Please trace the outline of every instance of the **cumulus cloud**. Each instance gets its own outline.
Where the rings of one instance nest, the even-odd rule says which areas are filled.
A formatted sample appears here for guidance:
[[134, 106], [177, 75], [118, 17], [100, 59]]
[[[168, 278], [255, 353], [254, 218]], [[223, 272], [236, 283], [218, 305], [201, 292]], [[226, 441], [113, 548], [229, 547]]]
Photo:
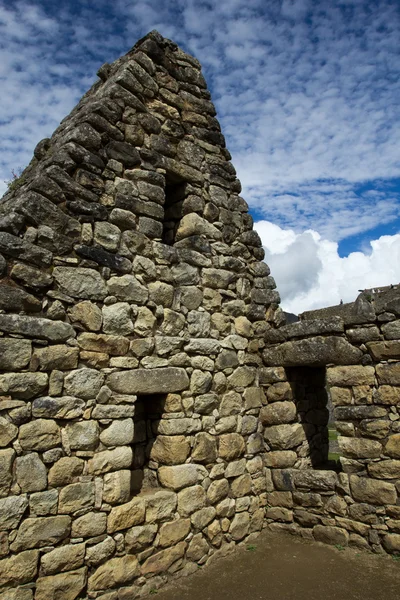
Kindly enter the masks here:
[[[374, 230], [382, 228], [393, 234], [400, 230], [400, 155], [397, 148], [400, 135], [399, 101], [400, 90], [399, 29], [399, 5], [392, 0], [368, 1], [362, 0], [268, 0], [127, 0], [53, 3], [34, 0], [0, 0], [0, 82], [2, 93], [0, 116], [0, 195], [6, 188], [2, 181], [10, 178], [12, 170], [27, 165], [37, 141], [51, 133], [95, 79], [94, 73], [105, 62], [111, 62], [124, 53], [141, 37], [154, 28], [171, 38], [201, 61], [233, 161], [243, 185], [243, 193], [255, 217], [273, 222], [283, 230], [293, 230], [303, 254], [313, 261], [309, 271], [319, 270], [312, 244], [320, 247], [323, 241], [357, 240], [357, 244], [368, 244]], [[301, 234], [308, 229], [319, 233], [319, 242], [311, 233]]]
[[400, 234], [382, 236], [378, 239], [369, 241], [369, 248], [362, 252], [352, 252], [346, 257], [340, 257], [338, 253], [338, 244], [323, 238], [318, 232], [311, 230], [296, 234], [292, 229], [284, 229], [271, 222], [263, 220], [255, 223], [255, 227], [261, 237], [265, 253], [265, 258], [277, 283], [277, 287], [281, 295], [282, 307], [286, 311], [298, 314], [304, 311], [337, 304], [341, 301], [348, 302], [354, 301], [360, 289], [382, 286], [400, 282]]

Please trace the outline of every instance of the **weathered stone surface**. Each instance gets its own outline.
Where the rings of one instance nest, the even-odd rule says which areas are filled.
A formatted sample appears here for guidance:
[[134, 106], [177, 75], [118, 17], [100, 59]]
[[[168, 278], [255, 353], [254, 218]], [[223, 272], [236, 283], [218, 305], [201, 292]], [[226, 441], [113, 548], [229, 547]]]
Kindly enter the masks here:
[[29, 549], [41, 547], [54, 544], [59, 542], [66, 538], [69, 534], [71, 525], [71, 520], [69, 516], [51, 516], [47, 517], [28, 518], [23, 521], [18, 531], [17, 537], [11, 546], [13, 551], [18, 552]]
[[45, 466], [37, 453], [32, 452], [16, 458], [15, 463], [16, 476], [17, 482], [22, 492], [32, 492], [44, 490], [47, 485], [47, 471]]
[[177, 465], [185, 462], [189, 455], [190, 451], [190, 441], [184, 436], [166, 436], [158, 435], [150, 451], [150, 458], [159, 463], [165, 465]]
[[0, 375], [0, 394], [11, 394], [14, 398], [25, 399], [29, 399], [39, 394], [46, 388], [48, 381], [48, 375], [44, 373], [31, 373], [24, 372], [20, 373], [9, 373]]
[[82, 566], [85, 555], [85, 544], [70, 544], [59, 547], [48, 553], [43, 555], [41, 561], [41, 567], [44, 575], [50, 575], [62, 572], [74, 570]]
[[29, 500], [30, 516], [41, 516], [54, 515], [57, 513], [58, 499], [58, 490], [54, 489], [52, 489], [45, 491], [31, 494]]
[[28, 423], [21, 425], [19, 433], [19, 441], [23, 450], [33, 450], [44, 451], [59, 445], [61, 441], [60, 430], [57, 424], [52, 419], [37, 419]]
[[194, 512], [204, 507], [206, 503], [206, 493], [201, 485], [197, 485], [185, 488], [178, 493], [178, 512], [180, 516], [185, 517], [190, 515]]
[[267, 453], [265, 457], [265, 464], [267, 467], [278, 468], [287, 468], [293, 466], [297, 458], [297, 454], [293, 451], [290, 450], [286, 451], [282, 451], [278, 450], [276, 451], [272, 451]]
[[172, 564], [183, 557], [187, 544], [183, 541], [172, 547], [161, 551], [149, 557], [144, 563], [141, 568], [142, 575], [153, 575], [167, 571]]
[[244, 538], [247, 534], [249, 530], [250, 524], [250, 518], [248, 512], [243, 512], [241, 513], [237, 513], [234, 517], [229, 528], [229, 532], [233, 540], [238, 541]]
[[127, 552], [135, 554], [139, 551], [146, 548], [151, 545], [156, 535], [158, 529], [158, 525], [154, 524], [147, 524], [145, 525], [133, 527], [126, 532], [125, 539], [125, 545]]
[[397, 479], [400, 474], [400, 460], [385, 460], [376, 463], [372, 463], [368, 465], [368, 472], [372, 477], [380, 479]]
[[282, 402], [276, 402], [263, 407], [260, 412], [260, 417], [261, 421], [265, 426], [282, 424], [286, 423], [290, 423], [296, 420], [297, 412], [296, 406], [293, 402], [286, 401]]
[[400, 388], [387, 385], [381, 385], [376, 389], [374, 390], [373, 395], [374, 403], [379, 404], [387, 405], [391, 406], [391, 405], [395, 406], [400, 404]]
[[334, 491], [338, 480], [336, 473], [332, 471], [314, 470], [301, 470], [297, 471], [294, 471], [293, 478], [296, 487], [322, 491]]
[[89, 467], [89, 472], [95, 474], [106, 473], [110, 471], [117, 471], [123, 469], [131, 468], [133, 456], [132, 448], [127, 446], [116, 447], [114, 450], [108, 450], [97, 453], [89, 462], [88, 469]]
[[78, 363], [79, 353], [78, 348], [74, 348], [64, 345], [53, 345], [45, 348], [35, 349], [32, 359], [33, 364], [40, 370], [47, 371], [55, 369], [60, 370], [76, 369]]
[[318, 541], [332, 545], [339, 545], [344, 547], [348, 545], [349, 536], [348, 532], [344, 529], [338, 527], [330, 526], [316, 525], [313, 529], [314, 538]]
[[57, 284], [62, 292], [67, 294], [71, 297], [92, 300], [104, 300], [107, 294], [107, 288], [104, 281], [98, 272], [93, 269], [80, 267], [55, 267], [53, 271], [53, 275]]
[[78, 450], [87, 450], [95, 448], [97, 446], [99, 439], [99, 427], [96, 421], [92, 420], [86, 421], [78, 421], [73, 423], [67, 424], [66, 431], [70, 448]]
[[28, 500], [26, 494], [24, 494], [17, 496], [11, 496], [0, 500], [0, 532], [17, 528], [22, 517], [28, 505]]
[[132, 555], [125, 555], [127, 556], [112, 558], [98, 568], [89, 579], [88, 586], [88, 590], [105, 590], [120, 586], [131, 581], [140, 574], [139, 564], [136, 557]]
[[373, 359], [377, 361], [385, 360], [389, 359], [400, 358], [400, 340], [391, 340], [393, 341], [371, 342], [367, 342], [367, 347]]
[[92, 537], [101, 535], [105, 533], [107, 524], [107, 513], [89, 512], [73, 520], [71, 532], [71, 537], [80, 538]]
[[13, 333], [36, 338], [45, 339], [54, 342], [59, 342], [66, 341], [68, 338], [75, 337], [75, 332], [71, 325], [58, 321], [36, 317], [21, 315], [10, 315], [0, 314], [0, 330], [9, 333]]
[[392, 533], [393, 534], [388, 534], [384, 536], [383, 537], [382, 543], [386, 551], [398, 555], [400, 551], [400, 534], [396, 534]]
[[[12, 371], [22, 369], [29, 363], [31, 356], [31, 342], [23, 339], [5, 338], [0, 338], [0, 369], [7, 371]], [[0, 315], [1, 318], [6, 315]]]
[[111, 277], [107, 283], [108, 291], [110, 295], [114, 295], [118, 300], [125, 301], [137, 304], [144, 304], [148, 298], [148, 290], [132, 275], [124, 275], [119, 277]]
[[104, 375], [96, 370], [94, 369], [85, 368], [72, 371], [64, 378], [64, 391], [67, 395], [74, 396], [85, 399], [95, 398], [99, 392], [104, 382]]
[[358, 438], [351, 438], [339, 436], [338, 440], [340, 449], [344, 456], [352, 458], [375, 458], [379, 457], [382, 451], [382, 445], [377, 441]]
[[200, 432], [195, 436], [194, 445], [192, 452], [192, 459], [196, 462], [206, 464], [210, 464], [216, 461], [217, 455], [217, 445], [215, 437], [205, 432]]
[[193, 235], [205, 235], [209, 239], [214, 239], [216, 240], [221, 239], [221, 232], [213, 225], [201, 217], [196, 213], [191, 213], [184, 215], [180, 222], [176, 235], [176, 240], [178, 241]]
[[107, 378], [107, 384], [112, 390], [122, 394], [126, 393], [133, 394], [149, 394], [168, 393], [187, 389], [189, 385], [189, 380], [185, 370], [177, 367], [168, 367], [166, 368], [152, 369], [150, 373], [147, 369], [136, 369], [136, 370], [113, 373]]
[[90, 301], [82, 301], [72, 306], [69, 310], [69, 317], [73, 323], [81, 323], [83, 326], [91, 331], [99, 331], [101, 327], [102, 323], [102, 312], [98, 306]]
[[379, 364], [375, 367], [379, 384], [383, 384], [400, 385], [400, 362], [396, 362], [394, 363], [387, 363]]
[[146, 499], [146, 522], [152, 523], [158, 521], [163, 521], [172, 517], [176, 508], [177, 502], [177, 497], [175, 493], [170, 491], [166, 491], [162, 490], [154, 493], [147, 498]]
[[121, 504], [129, 501], [131, 489], [131, 470], [122, 470], [105, 474], [103, 480], [103, 500], [110, 504]]
[[102, 311], [103, 317], [103, 331], [107, 334], [128, 335], [132, 333], [134, 329], [133, 323], [131, 319], [131, 306], [126, 302], [118, 302], [109, 306], [104, 306]]
[[188, 534], [190, 530], [190, 519], [179, 519], [168, 523], [164, 523], [160, 528], [160, 540], [159, 545], [164, 548], [170, 546], [174, 545], [184, 539]]
[[299, 445], [306, 440], [306, 435], [303, 427], [299, 422], [294, 424], [286, 424], [267, 427], [264, 431], [264, 438], [272, 449], [273, 450], [289, 450]]
[[66, 396], [59, 398], [55, 398], [48, 396], [34, 399], [32, 406], [32, 416], [36, 418], [57, 419], [74, 419], [82, 415], [85, 407], [84, 401], [79, 398], [71, 396]]
[[107, 446], [123, 446], [129, 444], [133, 441], [134, 433], [134, 425], [132, 419], [128, 418], [123, 420], [116, 420], [100, 434], [100, 441]]
[[394, 485], [386, 482], [373, 480], [365, 477], [359, 477], [356, 475], [350, 475], [350, 485], [352, 496], [356, 501], [375, 505], [388, 504], [395, 504], [397, 495], [396, 490]]
[[77, 570], [44, 577], [40, 577], [37, 581], [37, 585], [35, 597], [36, 600], [46, 600], [58, 598], [62, 598], [66, 600], [74, 600], [78, 597], [85, 586], [86, 580], [86, 569], [84, 568]]
[[41, 303], [32, 295], [19, 288], [0, 282], [0, 310], [12, 311], [37, 312], [41, 311]]
[[11, 448], [7, 448], [9, 449], [0, 450], [0, 497], [8, 495], [9, 491], [12, 481], [12, 467], [15, 456], [15, 451]]
[[199, 467], [193, 464], [185, 464], [187, 465], [166, 466], [160, 467], [158, 471], [159, 481], [162, 486], [175, 490], [179, 490], [185, 487], [191, 486], [199, 482], [201, 478]]
[[124, 355], [128, 352], [129, 346], [129, 340], [121, 336], [108, 335], [104, 334], [84, 333], [78, 336], [78, 345], [84, 350], [95, 352], [110, 354], [112, 356]]
[[9, 445], [12, 440], [14, 440], [18, 432], [18, 428], [5, 418], [0, 416], [0, 447], [4, 447]]
[[106, 537], [104, 540], [92, 546], [87, 547], [85, 557], [85, 563], [91, 567], [96, 566], [108, 559], [114, 554], [116, 544], [112, 537]]
[[327, 383], [332, 386], [345, 387], [355, 385], [374, 385], [375, 375], [375, 371], [373, 367], [369, 366], [345, 366], [331, 367], [327, 369]]
[[400, 433], [397, 433], [390, 436], [385, 447], [385, 454], [393, 458], [400, 458]]
[[145, 516], [145, 502], [143, 498], [133, 498], [131, 501], [125, 504], [112, 508], [107, 521], [107, 529], [108, 533], [112, 533], [126, 529], [136, 525], [143, 523]]
[[59, 499], [58, 512], [61, 514], [73, 513], [82, 509], [90, 508], [94, 506], [95, 496], [95, 488], [93, 482], [77, 482], [62, 488], [59, 493]]
[[268, 348], [263, 351], [263, 360], [266, 365], [287, 366], [322, 366], [328, 364], [352, 365], [358, 363], [362, 356], [362, 351], [348, 343], [344, 338], [331, 336], [325, 337], [317, 337], [300, 340], [285, 342], [276, 348]]
[[37, 570], [39, 552], [34, 550], [23, 552], [0, 561], [0, 586], [8, 585], [12, 586], [29, 582], [35, 577]]
[[245, 449], [245, 445], [244, 440], [242, 436], [236, 433], [230, 433], [219, 436], [219, 456], [225, 460], [230, 461], [238, 458], [244, 454]]

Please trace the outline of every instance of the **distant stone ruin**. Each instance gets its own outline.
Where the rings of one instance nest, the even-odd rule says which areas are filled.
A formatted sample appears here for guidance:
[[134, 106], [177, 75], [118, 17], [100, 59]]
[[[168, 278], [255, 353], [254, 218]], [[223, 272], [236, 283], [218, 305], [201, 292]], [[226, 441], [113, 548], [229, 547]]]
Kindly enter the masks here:
[[[99, 69], [99, 79], [50, 138], [39, 143], [30, 164], [0, 201], [0, 600], [127, 600], [148, 594], [172, 578], [189, 574], [240, 544], [252, 542], [264, 526], [325, 542], [400, 553], [400, 289], [361, 295], [353, 307], [339, 315], [304, 315], [301, 321], [286, 326], [278, 295], [241, 191], [198, 61], [153, 31], [122, 58]], [[328, 457], [328, 396], [334, 405], [341, 457], [335, 462]]]

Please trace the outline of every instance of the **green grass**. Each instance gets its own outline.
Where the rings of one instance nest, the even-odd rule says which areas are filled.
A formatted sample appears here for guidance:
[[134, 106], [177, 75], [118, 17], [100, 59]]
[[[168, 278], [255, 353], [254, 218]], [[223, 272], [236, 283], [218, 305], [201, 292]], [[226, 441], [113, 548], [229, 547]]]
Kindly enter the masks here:
[[336, 441], [338, 437], [338, 434], [335, 428], [328, 428], [328, 433], [329, 441]]

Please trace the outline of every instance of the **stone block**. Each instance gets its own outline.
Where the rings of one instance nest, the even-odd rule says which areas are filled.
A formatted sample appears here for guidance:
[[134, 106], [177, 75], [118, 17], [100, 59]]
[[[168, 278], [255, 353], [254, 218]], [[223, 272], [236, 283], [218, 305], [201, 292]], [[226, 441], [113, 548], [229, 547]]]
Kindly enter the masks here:
[[162, 491], [155, 492], [146, 497], [146, 523], [153, 523], [159, 521], [164, 521], [173, 517], [177, 504], [177, 496], [175, 492], [162, 490]]
[[281, 402], [275, 402], [262, 407], [260, 411], [260, 419], [263, 425], [267, 426], [291, 423], [296, 420], [297, 412], [296, 406], [294, 402], [285, 401]]
[[143, 498], [134, 498], [129, 502], [119, 506], [113, 507], [110, 512], [107, 521], [107, 532], [112, 533], [126, 529], [136, 525], [143, 523], [145, 516], [145, 502]]
[[97, 544], [87, 547], [85, 557], [85, 563], [90, 567], [96, 566], [110, 558], [114, 553], [116, 545], [114, 539], [108, 536], [102, 541]]
[[144, 563], [141, 568], [142, 575], [147, 576], [166, 572], [175, 562], [183, 557], [187, 546], [186, 542], [182, 541], [171, 548], [168, 548], [150, 556]]
[[307, 439], [303, 426], [299, 423], [295, 423], [293, 424], [289, 424], [277, 425], [265, 428], [264, 433], [264, 438], [272, 450], [289, 450], [298, 446]]
[[7, 496], [9, 492], [12, 481], [12, 467], [15, 456], [15, 451], [9, 447], [8, 449], [0, 450], [0, 497]]
[[184, 436], [168, 436], [158, 435], [150, 451], [150, 459], [155, 461], [163, 465], [175, 465], [184, 463], [188, 457], [190, 452], [190, 442], [188, 438]]
[[397, 433], [390, 436], [389, 437], [385, 447], [385, 453], [389, 456], [393, 458], [400, 458], [400, 433]]
[[99, 272], [91, 268], [75, 267], [55, 267], [53, 271], [53, 275], [60, 291], [74, 298], [93, 300], [103, 300], [107, 295], [107, 288], [105, 283]]
[[265, 458], [265, 466], [275, 468], [285, 468], [292, 467], [295, 463], [297, 459], [297, 455], [296, 452], [290, 450], [284, 451], [277, 450], [266, 453]]
[[397, 496], [395, 485], [379, 480], [373, 480], [366, 477], [359, 477], [356, 475], [350, 475], [350, 487], [353, 498], [358, 502], [370, 504], [374, 505], [395, 504]]
[[47, 469], [37, 453], [30, 453], [17, 457], [15, 461], [16, 480], [22, 492], [34, 492], [44, 490], [47, 485]]
[[99, 426], [95, 420], [89, 420], [85, 421], [79, 421], [72, 423], [66, 425], [66, 432], [70, 448], [76, 450], [90, 450], [95, 448], [99, 441]]
[[337, 475], [334, 471], [312, 470], [300, 470], [293, 472], [293, 480], [297, 488], [303, 488], [325, 492], [329, 492], [334, 491], [338, 481]]
[[368, 472], [370, 476], [379, 479], [398, 479], [400, 474], [400, 460], [389, 460], [391, 459], [373, 463], [368, 464]]
[[93, 537], [101, 535], [105, 533], [107, 524], [107, 514], [103, 512], [88, 512], [83, 515], [75, 519], [72, 524], [71, 537], [76, 538], [80, 538]]
[[60, 490], [59, 499], [58, 512], [61, 514], [73, 513], [80, 510], [90, 508], [94, 506], [95, 496], [95, 491], [94, 482], [79, 482], [68, 485]]
[[391, 359], [400, 358], [400, 340], [391, 340], [393, 341], [369, 342], [367, 343], [367, 347], [372, 357], [375, 361], [379, 361]]
[[345, 456], [351, 458], [378, 458], [382, 451], [382, 444], [377, 441], [359, 438], [351, 438], [339, 436], [338, 441], [341, 453]]
[[375, 404], [380, 404], [388, 406], [396, 406], [400, 404], [400, 388], [389, 385], [380, 385], [373, 393], [373, 400]]
[[8, 373], [0, 375], [0, 394], [9, 394], [14, 398], [27, 400], [32, 398], [43, 392], [48, 383], [48, 375], [45, 373], [34, 373], [22, 372], [20, 373]]
[[121, 446], [112, 450], [108, 450], [96, 453], [92, 459], [88, 462], [88, 469], [90, 473], [95, 474], [107, 473], [107, 472], [130, 468], [132, 465], [133, 455], [132, 448], [128, 446]]
[[41, 516], [54, 515], [57, 513], [58, 501], [58, 490], [50, 489], [51, 490], [31, 494], [29, 500], [30, 516]]
[[104, 382], [104, 374], [94, 369], [84, 368], [72, 371], [65, 376], [64, 383], [64, 391], [67, 395], [76, 396], [83, 399], [91, 399], [96, 397], [100, 390]]
[[22, 369], [26, 367], [30, 361], [32, 349], [30, 340], [10, 338], [0, 338], [0, 369], [4, 371], [12, 371]]
[[4, 586], [6, 585], [13, 586], [30, 582], [35, 578], [37, 571], [39, 555], [39, 552], [35, 550], [30, 550], [9, 557], [0, 561], [0, 586]]
[[121, 446], [126, 445], [132, 443], [134, 435], [134, 427], [133, 420], [130, 418], [122, 420], [117, 420], [111, 423], [111, 425], [102, 431], [100, 435], [100, 441], [107, 446]]
[[375, 369], [371, 366], [366, 366], [356, 365], [354, 366], [347, 366], [329, 367], [327, 370], [327, 382], [330, 386], [347, 387], [355, 385], [374, 385], [375, 377]]
[[204, 507], [206, 503], [206, 493], [201, 485], [197, 485], [185, 488], [178, 493], [178, 512], [180, 516], [185, 517], [189, 516], [196, 511]]
[[99, 331], [102, 324], [102, 312], [98, 306], [90, 301], [82, 301], [72, 306], [68, 311], [71, 322], [75, 323], [76, 322], [80, 323], [87, 329], [91, 331]]
[[18, 496], [10, 496], [6, 498], [0, 499], [0, 531], [5, 531], [17, 528], [22, 517], [28, 506], [27, 494], [23, 494]]
[[129, 340], [121, 336], [91, 333], [83, 333], [78, 336], [78, 345], [84, 350], [90, 352], [95, 352], [113, 356], [118, 356], [127, 354], [129, 347]]
[[23, 521], [19, 529], [15, 540], [11, 545], [12, 552], [18, 552], [29, 549], [42, 547], [58, 543], [69, 536], [71, 525], [71, 518], [68, 516], [52, 516], [48, 517], [27, 518]]
[[175, 490], [179, 490], [183, 488], [191, 486], [197, 483], [201, 480], [201, 473], [198, 466], [191, 464], [184, 464], [186, 465], [166, 466], [160, 467], [158, 471], [158, 475], [161, 486]]
[[313, 532], [314, 538], [318, 541], [328, 544], [333, 545], [339, 545], [345, 547], [348, 545], [349, 536], [348, 532], [344, 529], [337, 527], [331, 526], [315, 525], [313, 528]]
[[164, 548], [169, 546], [173, 546], [185, 538], [188, 534], [190, 530], [190, 519], [177, 519], [179, 520], [172, 521], [168, 523], [164, 523], [160, 528], [160, 533], [159, 531], [160, 538], [159, 543], [160, 547]]
[[323, 366], [329, 364], [350, 365], [357, 364], [360, 360], [362, 356], [362, 351], [352, 345], [343, 338], [334, 336], [319, 336], [310, 338], [282, 343], [277, 347], [267, 347], [263, 353], [264, 364], [272, 366], [276, 365], [287, 366]]
[[54, 398], [50, 396], [36, 398], [32, 404], [32, 416], [36, 418], [57, 419], [74, 419], [82, 416], [85, 406], [85, 402], [79, 398], [72, 396], [64, 396], [60, 398]]
[[147, 525], [138, 526], [130, 528], [126, 533], [125, 538], [125, 547], [127, 552], [134, 554], [149, 547], [152, 543], [155, 537], [158, 530], [158, 525], [154, 524], [145, 524]]
[[97, 570], [90, 577], [88, 583], [88, 591], [105, 590], [117, 587], [129, 582], [138, 577], [140, 573], [140, 569], [138, 561], [136, 557], [128, 554], [127, 556], [112, 558], [97, 568]]
[[61, 457], [50, 469], [48, 475], [49, 486], [58, 487], [73, 483], [75, 478], [82, 474], [84, 465], [84, 461], [76, 456], [70, 457]]
[[85, 554], [85, 543], [79, 544], [68, 544], [55, 549], [43, 555], [41, 559], [41, 569], [44, 575], [50, 575], [72, 570], [77, 569], [83, 565]]
[[18, 427], [17, 427], [4, 417], [0, 416], [0, 447], [4, 447], [9, 445], [12, 440], [14, 440], [18, 433]]
[[122, 470], [105, 474], [103, 480], [103, 500], [112, 505], [126, 503], [129, 501], [131, 489], [131, 470]]
[[239, 541], [245, 537], [248, 534], [250, 525], [250, 515], [246, 512], [236, 513], [230, 525], [229, 532], [231, 536], [234, 541]]
[[47, 347], [35, 349], [32, 358], [33, 365], [41, 371], [48, 371], [56, 369], [59, 370], [64, 370], [75, 369], [78, 363], [79, 353], [78, 348], [70, 347], [66, 345], [52, 345]]
[[76, 570], [49, 576], [39, 577], [36, 583], [36, 589], [35, 600], [47, 600], [55, 598], [61, 598], [64, 600], [76, 600], [76, 599], [84, 588], [86, 583], [86, 568]]
[[213, 436], [205, 432], [201, 432], [195, 435], [194, 444], [192, 452], [192, 458], [194, 462], [206, 464], [210, 464], [216, 461], [217, 455], [217, 445], [215, 436]]
[[70, 338], [74, 338], [76, 335], [72, 326], [68, 323], [44, 318], [25, 315], [9, 314], [0, 314], [0, 330], [7, 333], [16, 334], [37, 339], [44, 339], [53, 342], [63, 342]]
[[238, 458], [244, 454], [245, 450], [245, 445], [244, 438], [240, 435], [236, 433], [227, 433], [219, 437], [219, 457], [225, 460], [229, 461], [234, 460]]
[[157, 394], [174, 392], [183, 390], [189, 388], [189, 379], [184, 369], [176, 367], [169, 367], [165, 368], [160, 368], [152, 369], [150, 374], [149, 370], [145, 369], [136, 369], [136, 370], [113, 373], [108, 377], [107, 384], [113, 391], [124, 394]]
[[54, 421], [49, 419], [37, 419], [21, 425], [19, 432], [19, 441], [23, 450], [33, 450], [44, 451], [53, 448], [61, 443], [60, 429]]

